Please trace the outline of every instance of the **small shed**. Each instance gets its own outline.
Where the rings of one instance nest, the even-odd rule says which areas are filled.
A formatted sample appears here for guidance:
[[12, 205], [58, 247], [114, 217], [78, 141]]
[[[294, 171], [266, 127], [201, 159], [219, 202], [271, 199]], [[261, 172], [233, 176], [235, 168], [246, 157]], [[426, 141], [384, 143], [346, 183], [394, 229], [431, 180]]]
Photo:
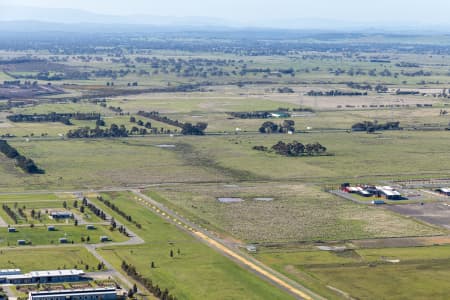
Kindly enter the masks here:
[[59, 241], [60, 244], [63, 244], [68, 243], [68, 239], [66, 238], [60, 238]]
[[254, 245], [247, 245], [246, 248], [247, 251], [251, 253], [256, 253], [257, 251], [257, 247]]
[[109, 237], [107, 236], [100, 236], [100, 242], [106, 242], [110, 241]]
[[50, 213], [50, 218], [55, 219], [68, 219], [73, 217], [73, 214], [69, 212], [65, 211], [55, 211]]
[[9, 227], [8, 230], [8, 232], [17, 232], [16, 228], [14, 227]]
[[47, 229], [47, 231], [56, 231], [56, 228], [53, 226], [48, 226]]
[[95, 230], [95, 226], [93, 225], [86, 225], [86, 229], [89, 230]]
[[438, 192], [444, 195], [449, 196], [450, 196], [450, 188], [440, 188], [435, 191]]
[[372, 201], [372, 204], [375, 205], [381, 205], [385, 204], [385, 201], [381, 200], [376, 200]]
[[26, 240], [17, 240], [17, 245], [26, 245]]

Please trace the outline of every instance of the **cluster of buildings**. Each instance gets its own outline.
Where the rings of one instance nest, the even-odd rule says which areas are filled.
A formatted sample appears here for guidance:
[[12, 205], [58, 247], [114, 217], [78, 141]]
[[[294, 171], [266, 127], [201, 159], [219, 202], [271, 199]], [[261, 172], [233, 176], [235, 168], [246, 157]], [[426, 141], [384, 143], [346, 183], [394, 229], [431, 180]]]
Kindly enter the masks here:
[[389, 186], [376, 186], [364, 185], [352, 186], [348, 183], [341, 184], [341, 190], [348, 193], [352, 193], [360, 195], [366, 197], [371, 197], [373, 196], [390, 200], [404, 200], [406, 199], [400, 192]]
[[[0, 271], [0, 284], [10, 284], [14, 285], [21, 284], [40, 284], [59, 283], [85, 281], [90, 279], [85, 276], [84, 271], [74, 269], [62, 270], [34, 271], [29, 273], [23, 274], [20, 269], [4, 269]], [[73, 289], [40, 291], [33, 291], [29, 292], [28, 300], [115, 300], [124, 298], [124, 293], [114, 287], [106, 287], [101, 288]]]

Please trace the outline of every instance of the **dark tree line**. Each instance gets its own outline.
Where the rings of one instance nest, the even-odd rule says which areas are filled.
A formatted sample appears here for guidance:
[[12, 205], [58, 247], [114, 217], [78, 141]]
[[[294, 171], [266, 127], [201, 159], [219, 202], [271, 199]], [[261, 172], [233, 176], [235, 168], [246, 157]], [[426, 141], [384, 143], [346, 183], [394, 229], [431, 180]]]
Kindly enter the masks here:
[[[127, 274], [129, 276], [135, 280], [143, 286], [148, 290], [156, 297], [159, 299], [164, 300], [176, 300], [177, 298], [169, 293], [168, 289], [167, 288], [162, 291], [160, 287], [158, 285], [154, 285], [151, 279], [147, 279], [141, 274], [137, 272], [136, 267], [131, 264], [128, 264], [124, 261], [123, 260], [121, 267]], [[137, 292], [137, 289], [134, 289], [133, 292]]]
[[34, 114], [30, 115], [24, 114], [20, 114], [12, 115], [7, 117], [10, 121], [15, 122], [60, 122], [67, 125], [71, 125], [70, 119], [83, 120], [100, 120], [100, 113], [58, 113], [52, 112], [47, 114]]
[[198, 123], [194, 125], [191, 123], [183, 123], [177, 120], [173, 120], [165, 116], [161, 116], [157, 111], [148, 112], [142, 111], [140, 111], [136, 114], [147, 118], [152, 119], [166, 124], [181, 128], [182, 129], [181, 133], [184, 135], [204, 135], [204, 132], [209, 124], [202, 122], [198, 122]]
[[322, 92], [324, 91], [314, 91], [312, 90], [307, 93], [308, 96], [331, 96], [329, 97], [336, 96], [366, 96], [369, 94], [366, 92], [346, 91], [334, 90], [328, 91]]
[[39, 168], [32, 159], [27, 158], [24, 156], [20, 155], [18, 151], [13, 147], [8, 144], [6, 140], [0, 140], [0, 152], [1, 152], [9, 158], [11, 159], [15, 159], [16, 161], [16, 165], [20, 168], [25, 172], [31, 174], [41, 174], [45, 173], [45, 171]]
[[156, 121], [160, 122], [173, 126], [181, 128], [183, 128], [184, 124], [181, 122], [177, 120], [173, 120], [165, 116], [161, 116], [157, 111], [148, 112], [142, 111], [140, 111], [136, 114], [147, 118], [152, 119]]
[[272, 116], [270, 112], [266, 111], [258, 111], [254, 112], [230, 112], [229, 114], [234, 117], [244, 119], [262, 119], [271, 118]]
[[290, 143], [285, 143], [281, 141], [274, 145], [269, 149], [264, 146], [254, 146], [253, 149], [255, 150], [267, 152], [272, 151], [280, 155], [292, 157], [305, 156], [313, 156], [326, 154], [327, 148], [319, 143], [307, 144], [305, 145], [297, 141], [294, 141]]
[[[97, 216], [103, 220], [106, 220], [106, 214], [101, 209], [97, 208], [94, 204], [90, 203], [87, 202], [87, 199], [84, 198], [83, 201], [83, 206], [89, 207], [88, 208], [89, 210]], [[80, 206], [80, 210], [81, 212], [81, 208]]]
[[132, 219], [131, 215], [129, 215], [127, 214], [113, 203], [110, 201], [105, 199], [101, 196], [97, 196], [97, 198], [99, 201], [103, 203], [117, 213], [128, 221], [131, 222], [137, 226], [135, 227], [142, 228], [141, 224]]
[[352, 125], [351, 131], [362, 131], [373, 132], [379, 130], [399, 130], [403, 129], [400, 126], [400, 122], [395, 122], [379, 123], [376, 121], [370, 122], [372, 121], [366, 121], [358, 123]]
[[3, 209], [7, 214], [14, 222], [16, 224], [18, 223], [18, 219], [17, 215], [7, 204], [3, 204], [2, 207]]

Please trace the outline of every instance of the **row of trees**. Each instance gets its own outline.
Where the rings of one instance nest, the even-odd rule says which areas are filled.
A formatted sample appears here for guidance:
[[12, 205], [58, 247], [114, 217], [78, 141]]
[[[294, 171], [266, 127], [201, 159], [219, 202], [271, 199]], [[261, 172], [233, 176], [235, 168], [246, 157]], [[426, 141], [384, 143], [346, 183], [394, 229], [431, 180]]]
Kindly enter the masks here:
[[346, 91], [335, 90], [327, 91], [316, 91], [312, 90], [307, 93], [308, 96], [353, 96], [366, 96], [369, 94], [366, 92]]
[[253, 149], [255, 150], [269, 152], [274, 152], [280, 155], [292, 157], [305, 156], [314, 156], [326, 154], [327, 148], [317, 142], [312, 144], [307, 144], [305, 145], [297, 141], [294, 141], [290, 143], [285, 143], [281, 141], [274, 145], [269, 149], [264, 146], [254, 146]]
[[147, 112], [143, 111], [140, 111], [136, 114], [147, 118], [152, 119], [156, 121], [160, 122], [173, 126], [181, 128], [183, 128], [183, 123], [177, 120], [173, 120], [169, 118], [166, 116], [162, 116], [156, 111]]
[[24, 156], [20, 155], [18, 151], [13, 147], [8, 144], [6, 140], [0, 140], [0, 152], [4, 154], [9, 158], [17, 160], [16, 161], [16, 165], [20, 168], [25, 172], [31, 174], [41, 174], [45, 173], [45, 171], [39, 168], [32, 159], [27, 158]]
[[101, 202], [102, 202], [107, 206], [124, 218], [128, 221], [133, 223], [134, 224], [139, 228], [142, 228], [142, 225], [132, 219], [131, 215], [126, 214], [126, 213], [109, 200], [105, 199], [101, 196], [97, 196], [97, 199]]
[[[167, 288], [162, 291], [160, 287], [158, 285], [154, 285], [151, 279], [148, 279], [138, 272], [137, 273], [136, 267], [131, 264], [128, 264], [124, 261], [123, 260], [121, 267], [127, 274], [129, 276], [135, 280], [143, 286], [148, 290], [156, 297], [159, 299], [164, 300], [176, 300], [177, 298], [169, 293], [168, 289]], [[138, 291], [136, 287], [133, 291], [134, 293]]]
[[2, 207], [3, 209], [7, 214], [14, 222], [16, 225], [18, 222], [18, 217], [16, 213], [6, 204], [3, 204]]
[[353, 125], [352, 124], [351, 130], [354, 131], [362, 131], [373, 132], [379, 130], [399, 130], [403, 129], [400, 126], [400, 122], [396, 122], [378, 123], [376, 120], [372, 122], [368, 121], [360, 122]]
[[146, 118], [152, 119], [169, 125], [181, 128], [181, 133], [184, 135], [204, 135], [204, 131], [207, 129], [208, 124], [204, 122], [199, 122], [195, 125], [191, 123], [183, 123], [177, 120], [173, 120], [165, 116], [161, 116], [158, 111], [147, 112], [143, 111], [139, 111], [137, 114]]
[[70, 119], [83, 120], [100, 120], [100, 113], [58, 113], [52, 112], [47, 114], [33, 114], [29, 115], [25, 114], [21, 114], [11, 115], [7, 117], [10, 121], [15, 122], [60, 122], [67, 125], [71, 125]]
[[282, 124], [275, 124], [274, 122], [268, 121], [263, 123], [259, 129], [259, 132], [264, 134], [277, 133], [282, 133], [295, 132], [295, 121], [291, 120], [284, 120]]

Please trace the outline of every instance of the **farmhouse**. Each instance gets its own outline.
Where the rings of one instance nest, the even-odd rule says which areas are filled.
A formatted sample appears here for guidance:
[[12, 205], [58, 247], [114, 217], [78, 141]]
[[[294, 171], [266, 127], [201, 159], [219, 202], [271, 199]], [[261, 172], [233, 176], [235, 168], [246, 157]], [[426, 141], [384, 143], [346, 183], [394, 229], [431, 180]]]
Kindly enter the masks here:
[[64, 300], [68, 299], [73, 300], [114, 300], [118, 298], [117, 292], [115, 288], [96, 288], [94, 289], [65, 290], [43, 291], [39, 291], [29, 292], [28, 300]]
[[435, 191], [437, 192], [447, 196], [450, 196], [450, 188], [440, 188]]
[[0, 283], [17, 284], [45, 283], [66, 282], [80, 281], [84, 279], [84, 271], [80, 270], [73, 269], [71, 270], [63, 270], [41, 271], [34, 271], [29, 273], [23, 274], [17, 274], [2, 276], [0, 276]]
[[73, 214], [69, 212], [65, 211], [54, 211], [50, 213], [50, 218], [53, 219], [65, 219], [72, 218], [73, 216]]

